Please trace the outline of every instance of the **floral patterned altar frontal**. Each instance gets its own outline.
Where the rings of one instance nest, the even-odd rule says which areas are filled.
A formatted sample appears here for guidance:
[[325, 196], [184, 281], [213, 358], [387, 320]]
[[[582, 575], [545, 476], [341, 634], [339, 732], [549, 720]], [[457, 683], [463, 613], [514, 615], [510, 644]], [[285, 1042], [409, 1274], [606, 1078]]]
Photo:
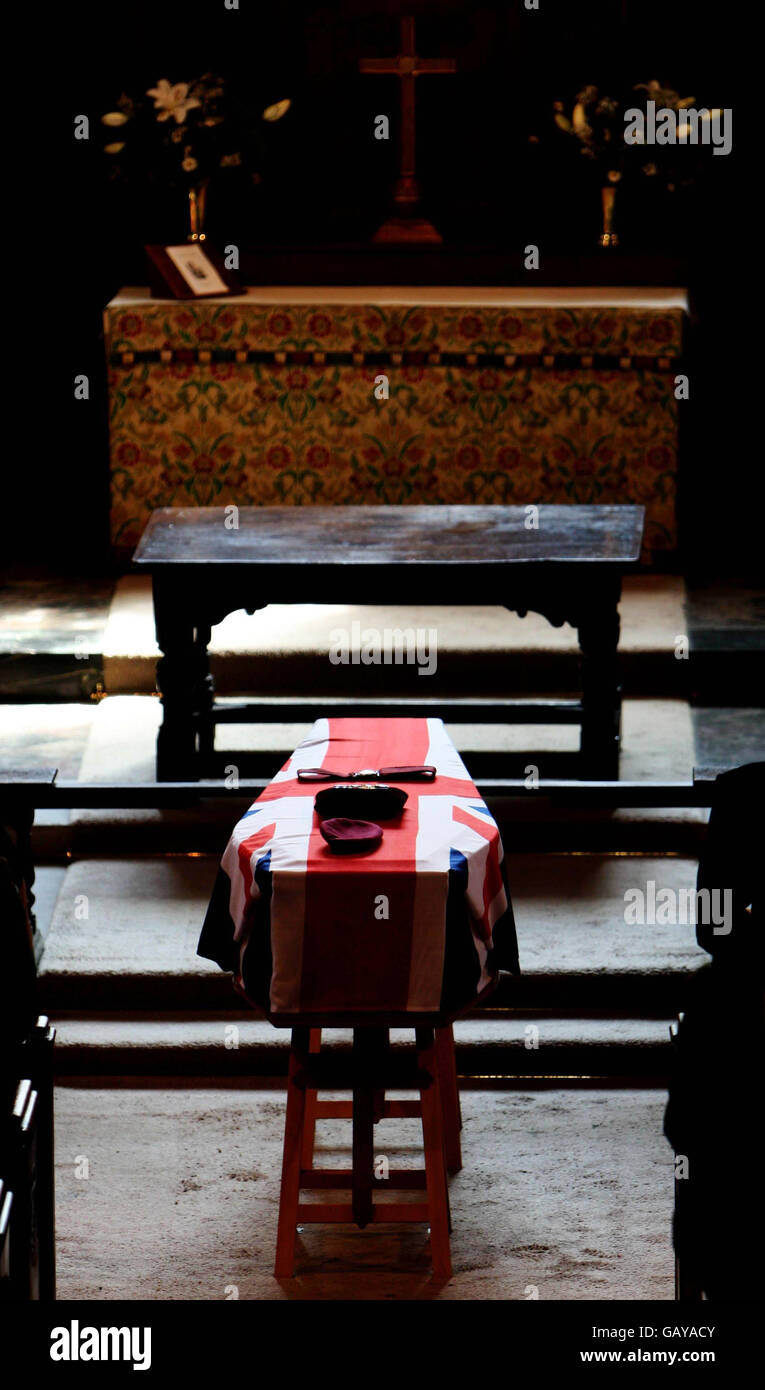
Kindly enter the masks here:
[[680, 290], [358, 289], [260, 287], [242, 297], [194, 302], [150, 299], [147, 291], [125, 291], [106, 308], [105, 321], [109, 366], [112, 542], [119, 551], [134, 548], [153, 509], [164, 506], [379, 503], [643, 503], [646, 507], [645, 558], [675, 549], [679, 402], [675, 399], [675, 377], [680, 371], [686, 295]]
[[[503, 852], [499, 831], [439, 719], [330, 719], [320, 720], [234, 830], [224, 854], [199, 943], [198, 952], [233, 973], [248, 995], [272, 1017], [299, 1014], [446, 1013], [458, 1011], [492, 984], [499, 969], [518, 970], [515, 930], [503, 869]], [[343, 776], [392, 764], [397, 768], [427, 765], [437, 768], [433, 782], [396, 782], [409, 796], [399, 815], [382, 822], [383, 839], [372, 852], [341, 857], [332, 853], [321, 834], [314, 804], [317, 784], [297, 780], [300, 768], [329, 768]]]

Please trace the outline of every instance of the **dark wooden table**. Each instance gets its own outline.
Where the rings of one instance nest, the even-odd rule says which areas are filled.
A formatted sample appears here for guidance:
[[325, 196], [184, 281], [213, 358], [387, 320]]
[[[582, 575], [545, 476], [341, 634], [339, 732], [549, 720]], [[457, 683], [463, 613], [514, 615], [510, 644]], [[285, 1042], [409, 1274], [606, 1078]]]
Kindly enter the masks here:
[[[623, 572], [638, 565], [645, 512], [641, 506], [539, 506], [537, 529], [528, 529], [526, 506], [383, 506], [239, 508], [238, 527], [232, 529], [227, 508], [170, 508], [154, 511], [133, 558], [138, 569], [152, 575], [157, 641], [162, 653], [157, 676], [164, 717], [158, 738], [157, 778], [165, 782], [217, 775], [219, 764], [234, 762], [243, 776], [266, 770], [263, 758], [214, 753], [214, 725], [224, 722], [312, 719], [320, 715], [429, 714], [463, 722], [580, 723], [581, 743], [578, 758], [578, 776], [607, 780], [618, 776], [621, 695], [618, 672], [619, 604]], [[577, 631], [581, 654], [581, 700], [554, 701], [436, 700], [387, 699], [326, 704], [249, 702], [216, 707], [208, 657], [211, 628], [240, 607], [252, 613], [272, 602], [369, 604], [500, 605], [523, 616], [530, 610], [543, 614], [556, 627], [568, 621]], [[491, 759], [496, 776], [505, 765], [508, 754]]]

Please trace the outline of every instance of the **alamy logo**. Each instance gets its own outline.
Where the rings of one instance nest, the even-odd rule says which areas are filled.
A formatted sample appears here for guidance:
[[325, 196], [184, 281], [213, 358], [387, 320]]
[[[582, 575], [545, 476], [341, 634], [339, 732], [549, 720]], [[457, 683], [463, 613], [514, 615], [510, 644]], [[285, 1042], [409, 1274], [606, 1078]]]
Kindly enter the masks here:
[[645, 893], [642, 889], [629, 889], [624, 892], [624, 922], [629, 925], [713, 925], [713, 935], [727, 935], [731, 932], [733, 923], [733, 895], [731, 889], [696, 890], [692, 889], [657, 888], [656, 881], [648, 880]]
[[72, 1320], [69, 1327], [57, 1326], [51, 1330], [50, 1358], [55, 1361], [118, 1361], [131, 1362], [134, 1370], [148, 1370], [151, 1366], [151, 1327], [103, 1327], [85, 1326], [81, 1328], [78, 1320]]
[[728, 155], [732, 148], [732, 108], [716, 109], [682, 107], [677, 110], [671, 107], [658, 107], [654, 99], [646, 102], [646, 109], [630, 108], [624, 112], [625, 125], [624, 140], [627, 145], [713, 145], [713, 155]]
[[433, 628], [379, 629], [375, 627], [361, 629], [360, 622], [353, 620], [351, 629], [339, 628], [332, 630], [329, 637], [330, 644], [329, 659], [332, 664], [374, 665], [417, 664], [419, 676], [431, 676], [437, 668], [437, 630]]

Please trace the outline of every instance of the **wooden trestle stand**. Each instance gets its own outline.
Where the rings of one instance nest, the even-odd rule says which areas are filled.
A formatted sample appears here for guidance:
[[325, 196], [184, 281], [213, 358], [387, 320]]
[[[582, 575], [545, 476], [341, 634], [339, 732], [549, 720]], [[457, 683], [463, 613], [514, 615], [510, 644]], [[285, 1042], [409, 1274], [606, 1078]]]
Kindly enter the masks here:
[[[383, 1027], [376, 1016], [374, 1025], [354, 1026], [351, 1056], [321, 1053], [321, 1028], [302, 1026], [292, 1029], [275, 1272], [280, 1279], [293, 1276], [297, 1224], [354, 1223], [362, 1229], [371, 1223], [428, 1223], [430, 1230], [433, 1276], [447, 1280], [452, 1274], [449, 1239], [450, 1222], [447, 1175], [461, 1169], [461, 1120], [452, 1025], [415, 1027], [415, 1047], [406, 1054], [389, 1049], [389, 1026], [404, 1026], [400, 1017]], [[374, 1126], [383, 1119], [421, 1117], [425, 1169], [392, 1170], [380, 1181], [374, 1173]], [[352, 1168], [329, 1169], [313, 1167], [316, 1120], [325, 1118], [351, 1118], [353, 1125]], [[350, 1190], [352, 1201], [337, 1203], [301, 1202], [301, 1191]], [[414, 1203], [375, 1201], [375, 1194], [386, 1191], [419, 1191], [425, 1199]], [[319, 1090], [351, 1090], [352, 1101], [320, 1101]], [[387, 1090], [419, 1090], [419, 1100], [387, 1100]]]

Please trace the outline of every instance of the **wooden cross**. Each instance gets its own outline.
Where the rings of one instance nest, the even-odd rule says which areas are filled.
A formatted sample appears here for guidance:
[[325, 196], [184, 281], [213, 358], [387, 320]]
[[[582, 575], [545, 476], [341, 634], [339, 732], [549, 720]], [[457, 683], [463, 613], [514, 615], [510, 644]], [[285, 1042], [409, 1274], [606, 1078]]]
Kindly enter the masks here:
[[433, 225], [417, 214], [420, 190], [415, 171], [416, 131], [415, 100], [415, 77], [425, 74], [456, 72], [456, 62], [452, 59], [422, 59], [416, 54], [414, 17], [408, 16], [400, 20], [400, 54], [394, 58], [372, 58], [359, 60], [359, 70], [363, 73], [398, 75], [400, 82], [400, 172], [393, 191], [397, 215], [387, 220], [375, 235], [374, 240], [380, 242], [441, 243], [442, 238]]

